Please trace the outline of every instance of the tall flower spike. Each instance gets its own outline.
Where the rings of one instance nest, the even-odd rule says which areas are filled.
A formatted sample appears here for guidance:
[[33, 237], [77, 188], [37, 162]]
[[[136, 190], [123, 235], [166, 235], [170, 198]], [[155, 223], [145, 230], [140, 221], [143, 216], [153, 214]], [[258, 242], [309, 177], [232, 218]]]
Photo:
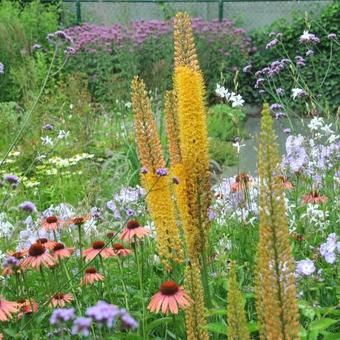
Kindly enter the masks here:
[[208, 340], [209, 338], [208, 332], [205, 330], [206, 320], [204, 314], [204, 298], [203, 289], [201, 281], [201, 276], [199, 267], [198, 262], [195, 262], [187, 264], [185, 272], [185, 289], [188, 293], [194, 300], [194, 303], [185, 311], [186, 325], [186, 332], [188, 340]]
[[297, 305], [294, 266], [289, 240], [287, 219], [285, 209], [283, 186], [282, 182], [278, 177], [280, 160], [276, 138], [273, 128], [273, 121], [269, 112], [269, 107], [265, 103], [262, 113], [259, 153], [260, 203], [260, 213], [259, 242], [257, 251], [256, 278], [256, 306], [259, 319], [261, 339], [272, 340], [282, 340], [299, 339], [299, 314]]
[[171, 177], [166, 175], [165, 163], [162, 152], [155, 121], [152, 114], [150, 102], [146, 92], [144, 83], [136, 77], [132, 83], [132, 105], [135, 116], [135, 126], [138, 150], [141, 164], [148, 171], [141, 175], [142, 184], [146, 190], [147, 194], [146, 198], [149, 211], [156, 227], [158, 249], [163, 264], [169, 271], [172, 267], [172, 263], [179, 263], [183, 261], [183, 252], [176, 220], [175, 208], [171, 193], [169, 179]]
[[174, 22], [174, 46], [175, 50], [174, 55], [174, 60], [175, 68], [181, 66], [186, 66], [191, 68], [192, 70], [199, 71], [199, 67], [192, 29], [191, 22], [190, 18], [188, 14], [184, 12], [178, 12], [175, 17]]
[[210, 201], [209, 165], [206, 114], [204, 98], [204, 88], [202, 76], [199, 72], [195, 71], [188, 67], [180, 66], [175, 69], [175, 88], [177, 96], [178, 120], [180, 146], [182, 162], [186, 181], [186, 202], [188, 215], [189, 221], [183, 221], [186, 236], [186, 241], [188, 245], [189, 256], [192, 261], [196, 259], [198, 255], [202, 253], [205, 247], [205, 243], [206, 233], [209, 226], [208, 216], [207, 215]]
[[228, 332], [228, 339], [233, 340], [249, 340], [249, 333], [247, 327], [247, 322], [245, 313], [244, 308], [244, 301], [237, 278], [235, 266], [235, 262], [232, 262], [230, 268], [228, 288], [228, 303], [227, 310]]
[[135, 77], [132, 82], [131, 89], [132, 87], [132, 105], [135, 116], [135, 131], [140, 161], [143, 167], [145, 167], [148, 171], [155, 172], [157, 169], [165, 167], [165, 162], [163, 156], [162, 149], [157, 130], [157, 127], [152, 113], [151, 104], [147, 94], [144, 82], [137, 77]]

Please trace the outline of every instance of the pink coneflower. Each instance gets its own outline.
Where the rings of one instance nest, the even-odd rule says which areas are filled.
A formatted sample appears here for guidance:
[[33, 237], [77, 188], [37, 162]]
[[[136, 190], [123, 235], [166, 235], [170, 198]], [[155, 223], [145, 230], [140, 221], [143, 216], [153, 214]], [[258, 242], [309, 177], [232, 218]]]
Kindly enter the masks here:
[[303, 196], [303, 203], [307, 203], [306, 204], [310, 203], [315, 204], [319, 204], [326, 203], [328, 199], [326, 196], [322, 195], [320, 195], [317, 191], [313, 190], [307, 195]]
[[232, 192], [236, 192], [244, 190], [249, 187], [252, 183], [251, 177], [248, 174], [244, 173], [240, 173], [240, 174], [236, 176], [234, 184], [233, 182], [230, 187]]
[[173, 281], [167, 281], [162, 283], [160, 287], [160, 291], [154, 295], [151, 299], [150, 303], [147, 308], [152, 312], [158, 313], [160, 311], [164, 314], [168, 314], [170, 310], [170, 312], [174, 314], [178, 314], [178, 309], [184, 309], [192, 304], [193, 302], [192, 300], [183, 289], [183, 288], [179, 286]]
[[86, 221], [90, 220], [91, 216], [89, 213], [88, 215], [78, 216], [73, 217], [66, 221], [64, 223], [68, 225], [75, 225], [79, 226], [83, 225]]
[[53, 296], [49, 305], [51, 307], [63, 307], [67, 304], [71, 303], [73, 300], [74, 299], [72, 295], [70, 294], [69, 294], [58, 293]]
[[32, 244], [28, 251], [28, 257], [24, 259], [22, 263], [21, 264], [22, 268], [26, 269], [29, 267], [33, 268], [33, 269], [37, 268], [37, 269], [43, 266], [49, 267], [55, 265], [55, 260], [49, 253], [48, 254], [44, 245], [40, 243], [35, 243], [33, 244]]
[[113, 249], [107, 248], [105, 248], [105, 243], [102, 241], [97, 241], [92, 243], [92, 248], [91, 248], [84, 250], [82, 255], [84, 256], [86, 261], [90, 261], [100, 254], [103, 258], [107, 258], [113, 256], [115, 256]]
[[60, 242], [56, 243], [55, 244], [52, 250], [52, 254], [56, 256], [58, 259], [70, 257], [73, 253], [75, 249], [73, 248], [68, 248], [62, 243], [58, 243]]
[[94, 282], [98, 281], [102, 281], [104, 280], [104, 276], [102, 274], [98, 273], [95, 267], [90, 267], [85, 270], [85, 274], [83, 279], [81, 281], [81, 285], [93, 284]]
[[47, 238], [38, 238], [36, 241], [36, 243], [40, 243], [40, 244], [44, 245], [45, 248], [49, 250], [53, 249], [56, 243], [56, 242], [48, 240]]
[[36, 313], [38, 311], [39, 307], [38, 303], [36, 301], [27, 299], [23, 299], [23, 300], [18, 301], [19, 311], [18, 316], [19, 320], [23, 315], [28, 314]]
[[133, 252], [129, 249], [127, 249], [122, 245], [124, 244], [118, 243], [114, 243], [112, 246], [114, 253], [119, 256], [127, 256], [131, 254]]
[[128, 221], [127, 226], [122, 232], [119, 237], [122, 240], [127, 242], [131, 242], [135, 241], [136, 238], [141, 239], [148, 235], [150, 231], [147, 229], [141, 226], [137, 220], [132, 220]]
[[293, 189], [293, 184], [289, 181], [288, 181], [287, 177], [283, 176], [278, 176], [278, 178], [282, 181], [283, 185], [283, 188], [287, 190], [289, 190]]
[[49, 216], [43, 221], [42, 225], [44, 229], [48, 231], [53, 230], [57, 230], [60, 225], [62, 221], [60, 220], [55, 216]]
[[16, 313], [18, 310], [18, 304], [15, 302], [8, 301], [6, 300], [0, 295], [0, 321], [7, 321], [12, 318], [12, 314]]

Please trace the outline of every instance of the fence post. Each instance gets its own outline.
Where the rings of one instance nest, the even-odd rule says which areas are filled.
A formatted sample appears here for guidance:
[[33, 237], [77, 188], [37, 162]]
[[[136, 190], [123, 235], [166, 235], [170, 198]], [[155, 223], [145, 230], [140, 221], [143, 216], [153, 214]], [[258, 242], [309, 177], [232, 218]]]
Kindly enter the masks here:
[[224, 0], [219, 0], [218, 9], [218, 16], [220, 23], [223, 19], [224, 5]]
[[78, 25], [81, 24], [81, 19], [82, 21], [81, 14], [81, 7], [80, 0], [76, 0], [76, 20]]

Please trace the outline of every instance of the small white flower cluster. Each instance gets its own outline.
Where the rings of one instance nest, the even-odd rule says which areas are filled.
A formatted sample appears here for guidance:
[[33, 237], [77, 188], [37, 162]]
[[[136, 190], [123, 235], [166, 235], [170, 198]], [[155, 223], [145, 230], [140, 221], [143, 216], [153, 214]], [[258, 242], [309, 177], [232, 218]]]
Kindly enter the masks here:
[[337, 242], [337, 235], [334, 233], [332, 233], [328, 235], [326, 242], [320, 245], [320, 253], [324, 258], [327, 263], [332, 264], [336, 261], [336, 255], [340, 253], [340, 242]]
[[0, 212], [0, 237], [5, 237], [9, 238], [12, 234], [14, 230], [14, 228], [13, 224], [8, 221], [7, 216], [3, 211], [1, 214]]
[[[53, 139], [51, 137], [47, 136], [43, 136], [39, 139], [41, 139], [43, 145], [45, 146], [49, 146], [53, 147], [54, 143]], [[68, 131], [63, 130], [59, 130], [58, 134], [56, 138], [59, 140], [67, 139], [69, 136], [70, 132]]]
[[338, 138], [339, 140], [339, 135], [336, 135], [334, 131], [332, 129], [332, 124], [326, 124], [323, 118], [321, 117], [315, 117], [309, 122], [308, 127], [313, 134], [314, 139], [328, 138], [327, 139], [328, 144], [334, 143]]
[[217, 96], [221, 98], [226, 100], [226, 101], [231, 103], [232, 107], [236, 108], [237, 107], [242, 107], [245, 101], [243, 99], [240, 95], [233, 92], [228, 92], [230, 91], [219, 84], [218, 85], [217, 83], [215, 92]]
[[329, 217], [329, 213], [328, 211], [323, 209], [317, 204], [307, 203], [307, 208], [305, 213], [301, 215], [300, 219], [303, 221], [307, 219], [309, 223], [314, 225], [314, 226], [319, 228], [319, 230], [323, 230], [329, 226], [329, 222], [328, 217]]

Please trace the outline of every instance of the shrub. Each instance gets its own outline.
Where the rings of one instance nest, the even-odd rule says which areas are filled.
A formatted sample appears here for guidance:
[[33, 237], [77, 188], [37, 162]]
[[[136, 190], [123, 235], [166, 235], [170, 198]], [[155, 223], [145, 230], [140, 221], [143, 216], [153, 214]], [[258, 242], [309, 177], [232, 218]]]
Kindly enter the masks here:
[[[90, 75], [89, 84], [92, 94], [97, 98], [102, 94], [106, 94], [104, 99], [112, 99], [106, 97], [108, 93], [113, 93], [119, 98], [127, 99], [127, 89], [133, 75], [137, 73], [141, 75], [149, 88], [153, 90], [157, 89], [162, 92], [170, 86], [173, 49], [172, 42], [172, 30], [171, 21], [151, 20], [149, 21], [136, 21], [126, 26], [118, 24], [109, 27], [86, 24], [69, 28], [64, 31], [74, 39], [76, 53], [69, 65], [70, 69], [85, 72]], [[229, 74], [225, 80], [226, 85], [231, 85], [233, 74], [240, 62], [245, 61], [250, 49], [250, 38], [246, 36], [244, 30], [235, 27], [232, 21], [226, 20], [222, 22], [214, 21], [206, 22], [197, 17], [193, 22], [193, 26], [200, 64], [206, 79], [208, 96], [213, 93], [216, 82], [220, 80], [220, 74]]]
[[[254, 32], [252, 36], [254, 43], [257, 47], [257, 52], [253, 54], [249, 61], [252, 66], [252, 71], [255, 72], [269, 66], [275, 61], [287, 58], [294, 62], [298, 61], [299, 56], [304, 58], [306, 62], [306, 67], [299, 68], [299, 73], [304, 80], [305, 84], [308, 84], [309, 92], [316, 95], [324, 108], [330, 107], [334, 110], [340, 103], [340, 90], [337, 84], [338, 76], [338, 72], [340, 65], [340, 46], [338, 40], [333, 41], [328, 38], [328, 33], [335, 33], [339, 35], [340, 31], [340, 3], [336, 2], [323, 9], [319, 15], [304, 16], [300, 14], [293, 16], [291, 23], [284, 19], [280, 19], [265, 29]], [[240, 78], [242, 93], [247, 102], [260, 102], [264, 99], [254, 90], [255, 78], [250, 78], [248, 74], [243, 74]], [[292, 88], [296, 87], [296, 81], [289, 72], [283, 71], [280, 75], [277, 81], [280, 87], [284, 88], [285, 92], [290, 94]], [[321, 40], [314, 46], [299, 43], [299, 37], [307, 30]], [[275, 39], [276, 33], [280, 33], [277, 46], [270, 48], [265, 48], [269, 41]], [[314, 54], [310, 55], [306, 52], [310, 49]], [[329, 55], [332, 54], [331, 61]]]
[[9, 100], [15, 100], [16, 90], [13, 94], [13, 85], [11, 77], [11, 70], [22, 64], [23, 60], [33, 52], [35, 44], [46, 45], [46, 34], [56, 30], [58, 26], [58, 14], [56, 6], [47, 6], [37, 1], [33, 1], [22, 8], [19, 3], [4, 1], [0, 3], [0, 42], [0, 60], [5, 66], [5, 72], [0, 81], [0, 101]]

